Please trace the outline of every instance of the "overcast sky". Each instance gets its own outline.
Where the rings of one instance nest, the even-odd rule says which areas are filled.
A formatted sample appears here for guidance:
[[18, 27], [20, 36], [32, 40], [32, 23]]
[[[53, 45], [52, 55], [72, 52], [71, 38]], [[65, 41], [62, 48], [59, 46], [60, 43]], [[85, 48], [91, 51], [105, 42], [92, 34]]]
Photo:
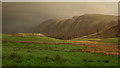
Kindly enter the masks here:
[[59, 19], [72, 18], [74, 16], [79, 16], [87, 13], [88, 14], [100, 14], [113, 15], [117, 15], [118, 11], [118, 3], [116, 2], [20, 2], [22, 3], [18, 2], [13, 2], [13, 3], [11, 2], [7, 3], [9, 2], [4, 2], [2, 5], [3, 10], [3, 33], [10, 33], [23, 32], [31, 27], [38, 25], [42, 22], [49, 19]]

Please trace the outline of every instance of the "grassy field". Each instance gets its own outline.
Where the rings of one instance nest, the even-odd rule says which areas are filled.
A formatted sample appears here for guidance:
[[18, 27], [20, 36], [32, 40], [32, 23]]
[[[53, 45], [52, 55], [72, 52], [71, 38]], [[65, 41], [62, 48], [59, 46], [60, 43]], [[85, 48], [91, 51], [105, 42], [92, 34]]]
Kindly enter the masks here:
[[92, 38], [94, 39], [82, 38], [76, 38], [71, 40], [76, 41], [97, 41], [102, 39], [98, 39]]
[[109, 39], [104, 39], [97, 41], [100, 42], [101, 42], [113, 44], [118, 44], [120, 39], [120, 38], [107, 38]]
[[120, 38], [113, 38], [101, 39], [94, 39], [96, 38], [91, 39], [83, 38], [84, 39], [78, 38], [72, 39], [74, 41], [91, 41], [100, 42], [113, 44], [118, 44], [120, 39]]
[[48, 37], [43, 37], [31, 36], [21, 37], [23, 36], [12, 36], [5, 34], [2, 35], [3, 40], [10, 40], [23, 41], [34, 41], [47, 42], [65, 42], [62, 40], [56, 39]]
[[[63, 44], [59, 45], [38, 44], [30, 43], [19, 43], [3, 42], [3, 46], [2, 44], [3, 50], [3, 57], [2, 55], [3, 61], [3, 66], [118, 66], [118, 58], [117, 56], [107, 55], [100, 54], [94, 53], [83, 52], [80, 50], [86, 48], [86, 46], [79, 46]], [[31, 37], [33, 36], [25, 37], [11, 36], [7, 35], [3, 35], [3, 40], [9, 40], [26, 41], [33, 41], [50, 42], [64, 42], [63, 40], [55, 39], [47, 37]], [[100, 40], [101, 42], [103, 41], [101, 40]]]

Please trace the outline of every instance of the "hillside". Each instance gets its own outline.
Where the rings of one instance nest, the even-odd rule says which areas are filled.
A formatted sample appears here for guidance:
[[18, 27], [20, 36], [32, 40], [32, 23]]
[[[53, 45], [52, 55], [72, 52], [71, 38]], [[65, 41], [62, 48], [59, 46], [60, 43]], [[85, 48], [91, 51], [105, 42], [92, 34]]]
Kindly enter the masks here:
[[64, 42], [61, 40], [52, 38], [44, 36], [45, 35], [34, 33], [18, 33], [16, 34], [3, 34], [2, 36], [2, 40], [7, 41], [5, 40], [16, 41], [26, 41], [39, 42]]
[[83, 38], [111, 38], [120, 37], [120, 34], [118, 33], [119, 29], [118, 30], [118, 25], [114, 26], [106, 30], [96, 33], [86, 36], [80, 37]]
[[38, 26], [33, 29], [33, 32], [40, 33], [44, 34], [44, 35], [56, 38], [63, 39], [70, 39], [84, 36], [94, 34], [94, 33], [106, 30], [118, 24], [117, 19], [118, 21], [118, 17], [116, 16], [107, 15], [97, 14], [85, 14], [81, 16], [75, 16], [70, 19], [58, 20], [49, 20], [45, 21]]

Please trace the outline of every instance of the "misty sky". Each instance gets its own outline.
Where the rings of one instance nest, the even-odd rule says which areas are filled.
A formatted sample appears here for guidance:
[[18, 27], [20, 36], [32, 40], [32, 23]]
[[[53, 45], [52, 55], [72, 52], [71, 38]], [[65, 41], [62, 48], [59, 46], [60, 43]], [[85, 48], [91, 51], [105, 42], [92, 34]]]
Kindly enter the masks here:
[[118, 13], [118, 3], [116, 2], [100, 2], [102, 3], [98, 2], [20, 2], [22, 3], [18, 2], [14, 2], [14, 3], [11, 2], [7, 3], [9, 2], [4, 2], [3, 4], [2, 2], [2, 6], [3, 10], [2, 9], [3, 17], [2, 15], [3, 21], [3, 33], [15, 33], [24, 32], [28, 29], [30, 28], [38, 25], [42, 22], [49, 19], [61, 19], [72, 18], [74, 16], [79, 16], [87, 13], [88, 14], [100, 14], [113, 15], [117, 15]]

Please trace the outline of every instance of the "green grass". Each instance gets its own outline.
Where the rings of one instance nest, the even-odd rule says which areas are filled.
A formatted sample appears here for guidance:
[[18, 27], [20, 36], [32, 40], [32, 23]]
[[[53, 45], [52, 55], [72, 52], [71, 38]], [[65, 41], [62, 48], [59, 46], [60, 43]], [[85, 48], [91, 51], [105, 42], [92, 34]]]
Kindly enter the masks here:
[[82, 52], [79, 50], [86, 47], [81, 46], [65, 45], [51, 45], [37, 44], [21, 43], [9, 43], [5, 42], [4, 44], [3, 42], [3, 66], [117, 66], [118, 64], [118, 58], [115, 56], [110, 56], [110, 55], [108, 56], [100, 54], [97, 54], [91, 53]]
[[9, 40], [22, 41], [32, 41], [45, 42], [64, 42], [61, 40], [48, 37], [43, 37], [31, 36], [24, 37], [16, 36], [11, 36], [4, 34], [2, 36], [3, 41], [4, 40]]
[[120, 39], [120, 38], [106, 38], [108, 39], [103, 39], [96, 42], [101, 42], [113, 44], [118, 44]]
[[82, 38], [76, 38], [71, 40], [76, 41], [97, 41], [102, 39], [94, 39]]
[[120, 39], [118, 38], [112, 38], [100, 39], [95, 39], [83, 38], [76, 38], [71, 40], [76, 41], [93, 41], [106, 43], [114, 44], [118, 44]]
[[[83, 46], [65, 45], [55, 45], [41, 44], [23, 43], [17, 43], [3, 42], [2, 47], [3, 47], [2, 50], [3, 50], [2, 53], [3, 66], [117, 66], [118, 64], [118, 57], [116, 56], [104, 55], [100, 54], [92, 53], [81, 52], [80, 49], [87, 48]], [[49, 42], [64, 42], [64, 40], [61, 40], [48, 37], [40, 37], [31, 35], [23, 37], [17, 36], [12, 36], [4, 34], [3, 34], [2, 38], [4, 39], [2, 40], [7, 40], [24, 41], [32, 41]], [[93, 41], [109, 43], [117, 43], [116, 40], [117, 40], [116, 38], [106, 39], [98, 40], [100, 39], [83, 39], [77, 38], [72, 40], [77, 41]]]

